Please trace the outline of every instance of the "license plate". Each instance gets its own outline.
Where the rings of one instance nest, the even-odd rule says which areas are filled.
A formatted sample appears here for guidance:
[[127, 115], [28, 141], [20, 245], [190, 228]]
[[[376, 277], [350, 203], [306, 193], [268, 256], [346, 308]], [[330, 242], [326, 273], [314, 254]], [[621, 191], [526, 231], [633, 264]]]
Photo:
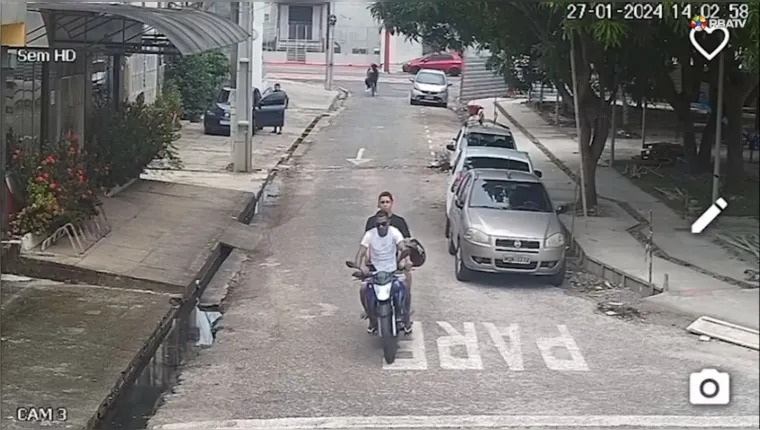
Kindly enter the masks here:
[[230, 121], [228, 120], [220, 120], [219, 124], [223, 126], [230, 125]]
[[529, 264], [532, 262], [531, 261], [530, 257], [522, 256], [504, 256], [503, 261], [507, 263], [524, 264]]

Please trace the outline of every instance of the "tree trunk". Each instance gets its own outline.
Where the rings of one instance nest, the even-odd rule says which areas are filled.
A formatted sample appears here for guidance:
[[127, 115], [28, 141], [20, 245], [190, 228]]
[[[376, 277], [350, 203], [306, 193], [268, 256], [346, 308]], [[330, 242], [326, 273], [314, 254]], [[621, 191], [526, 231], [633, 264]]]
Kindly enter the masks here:
[[702, 133], [699, 149], [698, 158], [698, 171], [708, 171], [712, 168], [711, 159], [714, 145], [716, 129], [716, 111], [714, 108], [708, 117], [708, 121]]
[[679, 99], [680, 100], [672, 100], [670, 103], [673, 108], [682, 134], [684, 153], [685, 158], [689, 165], [690, 166], [695, 166], [697, 162], [697, 156], [696, 139], [694, 125], [694, 118], [692, 114], [690, 103], [684, 101]]
[[583, 108], [581, 108], [580, 119], [581, 126], [580, 147], [582, 158], [582, 163], [581, 168], [583, 169], [584, 181], [584, 186], [583, 191], [586, 198], [586, 203], [588, 208], [596, 207], [598, 203], [598, 199], [595, 180], [596, 164], [591, 149], [591, 145], [593, 133], [593, 129], [588, 117]]
[[742, 138], [742, 108], [745, 101], [743, 97], [738, 97], [734, 98], [728, 97], [725, 101], [726, 115], [728, 119], [728, 124], [724, 126], [726, 131], [724, 134], [727, 144], [726, 177], [726, 186], [727, 190], [733, 193], [737, 193], [741, 191], [745, 179]]

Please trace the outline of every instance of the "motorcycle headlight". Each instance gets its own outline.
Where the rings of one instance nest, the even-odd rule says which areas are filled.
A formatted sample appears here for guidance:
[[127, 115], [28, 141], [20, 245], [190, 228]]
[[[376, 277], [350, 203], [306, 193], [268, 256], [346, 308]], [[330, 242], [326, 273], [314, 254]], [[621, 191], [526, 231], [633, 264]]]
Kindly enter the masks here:
[[565, 246], [565, 239], [563, 233], [557, 233], [545, 239], [545, 248], [556, 248]]
[[467, 241], [478, 244], [490, 244], [490, 236], [479, 230], [474, 228], [469, 228], [466, 232], [464, 236]]

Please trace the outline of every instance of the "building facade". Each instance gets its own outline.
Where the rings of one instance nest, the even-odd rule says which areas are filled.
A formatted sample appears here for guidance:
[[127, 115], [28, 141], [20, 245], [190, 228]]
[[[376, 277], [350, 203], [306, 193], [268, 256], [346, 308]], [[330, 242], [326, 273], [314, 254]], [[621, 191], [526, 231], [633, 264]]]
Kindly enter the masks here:
[[403, 36], [386, 35], [379, 22], [373, 18], [368, 8], [372, 2], [366, 1], [344, 1], [334, 2], [300, 1], [268, 2], [263, 9], [263, 46], [265, 63], [296, 63], [325, 65], [326, 57], [329, 15], [336, 15], [336, 24], [332, 44], [334, 51], [334, 64], [340, 66], [366, 66], [370, 63], [399, 65], [404, 62], [422, 55], [422, 46], [415, 42], [407, 42]]

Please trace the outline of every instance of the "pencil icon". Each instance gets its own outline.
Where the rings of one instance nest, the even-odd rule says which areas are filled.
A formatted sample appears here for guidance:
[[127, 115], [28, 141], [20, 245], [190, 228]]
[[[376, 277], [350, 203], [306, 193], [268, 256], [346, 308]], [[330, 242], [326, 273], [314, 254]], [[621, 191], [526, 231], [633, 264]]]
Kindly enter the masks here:
[[698, 234], [702, 232], [705, 228], [715, 220], [722, 211], [726, 209], [728, 203], [722, 198], [718, 198], [716, 202], [712, 205], [692, 224], [691, 229], [692, 234]]

